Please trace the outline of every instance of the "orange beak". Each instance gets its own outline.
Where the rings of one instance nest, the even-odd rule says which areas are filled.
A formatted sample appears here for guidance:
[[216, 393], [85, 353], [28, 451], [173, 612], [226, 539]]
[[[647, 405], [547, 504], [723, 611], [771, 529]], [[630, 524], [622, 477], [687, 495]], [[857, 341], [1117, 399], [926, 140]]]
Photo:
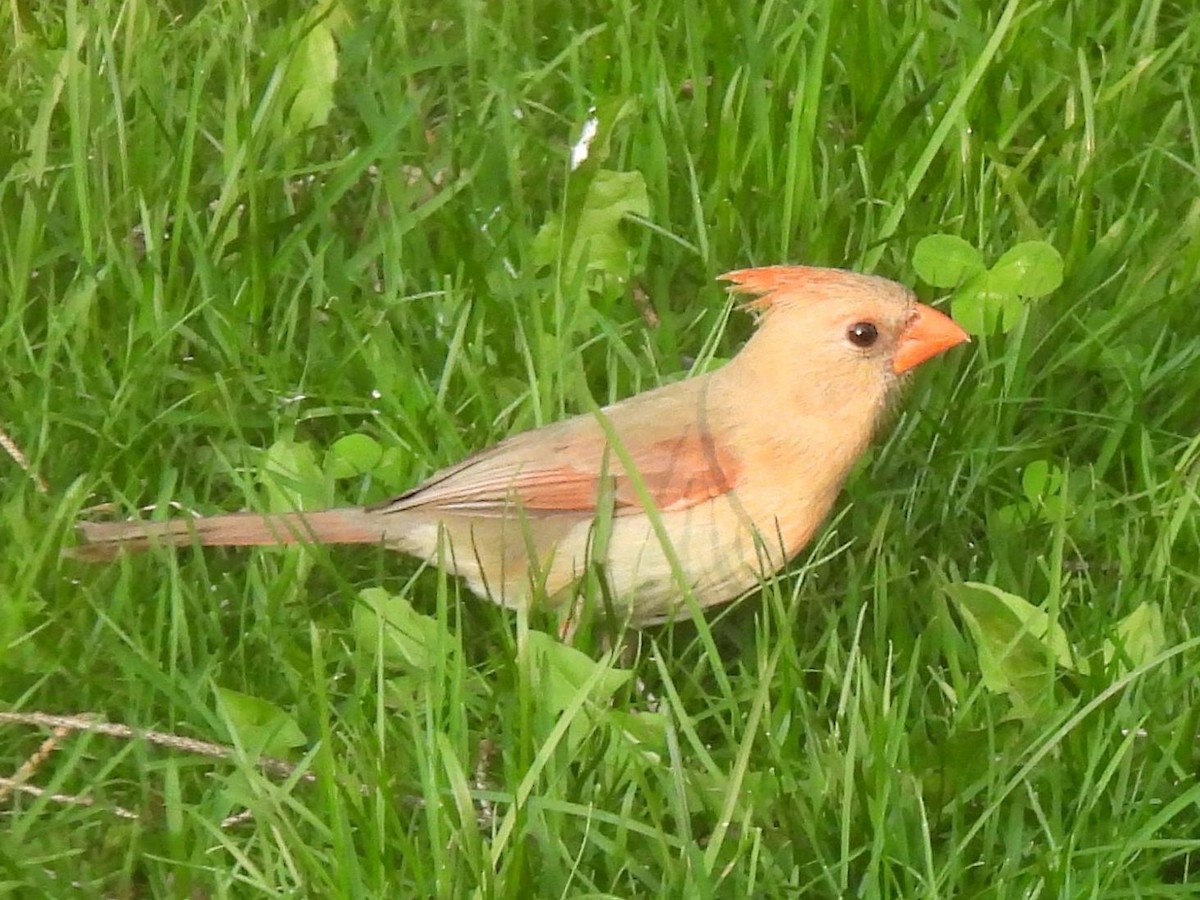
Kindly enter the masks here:
[[893, 369], [896, 374], [904, 373], [946, 350], [961, 343], [970, 341], [968, 334], [948, 316], [924, 304], [917, 304], [912, 318], [900, 337], [893, 359]]

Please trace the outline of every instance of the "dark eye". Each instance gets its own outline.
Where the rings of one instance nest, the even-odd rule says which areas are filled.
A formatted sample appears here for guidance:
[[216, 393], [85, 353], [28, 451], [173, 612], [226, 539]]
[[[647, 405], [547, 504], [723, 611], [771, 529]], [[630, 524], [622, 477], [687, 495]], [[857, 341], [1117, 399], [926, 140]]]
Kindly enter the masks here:
[[872, 347], [878, 339], [878, 328], [870, 322], [862, 321], [849, 326], [847, 337], [852, 344], [858, 348], [865, 349]]

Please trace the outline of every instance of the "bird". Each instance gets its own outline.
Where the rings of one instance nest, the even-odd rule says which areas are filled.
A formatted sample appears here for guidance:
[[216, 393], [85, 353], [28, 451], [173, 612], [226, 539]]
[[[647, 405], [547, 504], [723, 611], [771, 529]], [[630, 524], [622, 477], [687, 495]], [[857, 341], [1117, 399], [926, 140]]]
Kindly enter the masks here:
[[556, 608], [577, 598], [582, 577], [590, 570], [602, 572], [612, 609], [636, 627], [678, 618], [738, 598], [787, 565], [819, 531], [855, 461], [862, 455], [913, 368], [970, 338], [950, 317], [919, 301], [910, 289], [886, 278], [833, 268], [778, 265], [743, 269], [720, 276], [757, 321], [749, 339], [725, 365], [505, 439], [437, 472], [402, 494], [374, 505], [276, 514], [245, 512], [160, 521], [80, 522], [77, 556], [94, 561], [154, 546], [237, 546], [294, 544], [380, 544], [446, 568], [474, 593], [510, 607], [538, 602]]

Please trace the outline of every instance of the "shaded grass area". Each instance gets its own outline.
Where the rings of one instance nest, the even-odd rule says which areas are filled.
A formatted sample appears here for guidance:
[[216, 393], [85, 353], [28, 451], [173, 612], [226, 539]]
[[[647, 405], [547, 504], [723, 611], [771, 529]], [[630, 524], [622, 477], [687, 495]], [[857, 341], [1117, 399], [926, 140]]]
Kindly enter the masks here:
[[[18, 793], [5, 800], [0, 885], [13, 893], [236, 896], [577, 895], [1163, 896], [1188, 892], [1200, 839], [1196, 736], [1200, 357], [1194, 299], [1200, 280], [1196, 21], [1187, 3], [775, 4], [733, 11], [696, 4], [527, 2], [324, 6], [325, 16], [236, 3], [12, 8], [0, 39], [0, 419], [51, 487], [44, 496], [12, 465], [0, 485], [0, 696], [9, 709], [85, 713], [236, 746], [232, 765], [93, 735], [65, 738], [30, 783], [97, 802], [84, 808]], [[606, 702], [553, 698], [536, 634], [554, 626], [472, 601], [457, 584], [377, 549], [158, 554], [95, 569], [61, 558], [79, 509], [110, 500], [122, 511], [174, 501], [197, 511], [269, 506], [280, 499], [374, 501], [500, 437], [677, 377], [734, 351], [751, 324], [730, 310], [713, 276], [744, 265], [793, 261], [867, 268], [918, 286], [909, 261], [916, 241], [933, 231], [960, 234], [992, 259], [1020, 240], [1045, 239], [1064, 255], [1067, 281], [1017, 325], [929, 366], [847, 489], [827, 532], [786, 576], [705, 622], [648, 630]], [[1087, 666], [1047, 671], [1045, 710], [1015, 719], [1009, 696], [988, 690], [976, 646], [944, 589], [962, 579], [991, 583], [1048, 609]], [[405, 597], [434, 625], [428, 658], [390, 657], [358, 592], [370, 586]], [[606, 262], [588, 269], [574, 253], [589, 193], [608, 173], [640, 176], [646, 206], [581, 251]], [[1121, 620], [1144, 603], [1161, 611], [1162, 643], [1146, 663], [1104, 653]], [[334, 478], [325, 450], [355, 432], [389, 447], [386, 463], [359, 477]], [[46, 732], [0, 724], [0, 776], [17, 774]], [[1061, 474], [1053, 506], [1030, 502], [1023, 473], [1043, 462]], [[317, 783], [267, 777], [250, 760], [263, 750], [298, 761]], [[570, 149], [590, 115], [601, 122], [590, 160], [572, 174]], [[306, 465], [299, 483], [279, 479], [275, 446]]]

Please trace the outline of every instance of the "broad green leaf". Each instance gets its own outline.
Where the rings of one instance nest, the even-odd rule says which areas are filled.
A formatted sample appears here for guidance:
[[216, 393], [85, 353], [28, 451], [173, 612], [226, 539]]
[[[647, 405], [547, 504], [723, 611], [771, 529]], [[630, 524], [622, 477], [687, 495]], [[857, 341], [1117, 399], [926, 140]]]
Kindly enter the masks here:
[[1030, 241], [1015, 245], [1002, 255], [988, 273], [989, 286], [996, 292], [1030, 298], [1038, 298], [1050, 293], [1059, 287], [1063, 281], [1064, 267], [1062, 257], [1054, 247], [1042, 241]]
[[284, 89], [291, 92], [291, 102], [287, 109], [286, 127], [289, 134], [295, 135], [309, 129], [325, 125], [334, 104], [334, 87], [338, 73], [338, 57], [336, 41], [329, 20], [321, 17], [313, 23], [306, 21], [300, 26], [302, 32], [288, 66]]
[[954, 297], [951, 302], [951, 315], [955, 322], [970, 334], [978, 336], [990, 333], [987, 324], [986, 306], [983, 299], [973, 294]]
[[946, 589], [969, 628], [976, 645], [983, 682], [990, 691], [1008, 694], [1018, 716], [1027, 717], [1046, 711], [1054, 702], [1049, 692], [1054, 682], [1056, 664], [1068, 670], [1079, 670], [1064, 630], [1043, 611], [1022, 598], [990, 585], [971, 582], [949, 584]]
[[398, 491], [411, 485], [413, 480], [412, 467], [412, 453], [410, 449], [394, 446], [390, 446], [383, 450], [379, 461], [372, 469], [372, 477], [387, 489]]
[[1106, 641], [1104, 647], [1104, 658], [1107, 665], [1120, 653], [1122, 659], [1127, 660], [1131, 668], [1141, 665], [1160, 655], [1166, 645], [1165, 625], [1161, 608], [1157, 603], [1147, 601], [1142, 603], [1117, 624], [1117, 642]]
[[607, 704], [612, 695], [632, 678], [631, 672], [606, 665], [542, 632], [529, 631], [528, 643], [537, 685], [538, 695], [546, 710], [557, 716], [568, 710], [593, 676], [596, 680], [578, 715], [570, 722], [566, 737], [567, 746], [573, 754], [594, 728], [602, 724], [612, 727], [614, 723], [608, 717]]
[[316, 462], [314, 453], [310, 445], [284, 439], [276, 442], [267, 450], [260, 474], [260, 479], [266, 491], [269, 511], [276, 513], [317, 509], [329, 505], [332, 498], [325, 476]]
[[1027, 465], [1022, 475], [1022, 489], [1032, 509], [1039, 512], [1043, 520], [1052, 521], [1057, 518], [1063, 502], [1064, 475], [1061, 469], [1045, 460], [1035, 460]]
[[230, 727], [235, 733], [239, 742], [251, 756], [284, 756], [289, 749], [304, 745], [307, 739], [293, 717], [278, 706], [264, 699], [219, 686], [217, 690], [218, 701]]
[[1031, 518], [1032, 509], [1028, 501], [1004, 505], [994, 512], [994, 521], [1003, 526], [1010, 527], [1017, 526], [1022, 527], [1027, 526]]
[[326, 459], [326, 469], [334, 479], [354, 477], [374, 470], [379, 464], [383, 455], [383, 449], [379, 443], [369, 436], [360, 434], [350, 434], [338, 439], [329, 449]]
[[628, 215], [648, 216], [650, 211], [647, 188], [643, 176], [637, 172], [621, 172], [602, 170], [595, 173], [585, 195], [570, 247], [560, 247], [564, 234], [562, 215], [551, 216], [538, 232], [532, 244], [532, 258], [538, 267], [554, 265], [562, 252], [562, 274], [564, 282], [570, 283], [575, 279], [581, 266], [587, 273], [622, 282], [631, 278], [634, 259], [633, 247], [621, 232], [621, 222]]
[[560, 713], [569, 706], [576, 695], [599, 668], [605, 669], [593, 689], [592, 700], [604, 703], [631, 678], [631, 671], [606, 666], [580, 651], [564, 644], [543, 632], [531, 631], [529, 635], [529, 645], [542, 680], [541, 695], [550, 709]]
[[1020, 297], [1011, 295], [999, 298], [995, 305], [997, 309], [997, 315], [1000, 333], [1008, 333], [1017, 325], [1021, 315], [1027, 306]]
[[627, 712], [623, 710], [614, 709], [609, 711], [609, 722], [613, 727], [615, 735], [621, 739], [621, 743], [614, 746], [622, 746], [628, 750], [632, 758], [639, 758], [644, 765], [661, 766], [668, 757], [667, 720], [662, 712]]
[[428, 670], [436, 664], [438, 654], [451, 644], [447, 635], [443, 634], [438, 621], [415, 610], [406, 598], [391, 594], [380, 587], [362, 589], [353, 611], [353, 630], [356, 648], [370, 660], [382, 653], [384, 665], [400, 668]]
[[1016, 294], [1006, 293], [995, 288], [990, 279], [990, 272], [985, 271], [975, 276], [956, 293], [951, 302], [951, 312], [954, 319], [969, 333], [981, 336], [1011, 330], [1016, 324], [1025, 305]]
[[1022, 475], [1022, 488], [1027, 498], [1031, 500], [1041, 499], [1048, 480], [1050, 465], [1046, 460], [1035, 460], [1026, 466]]
[[1033, 504], [1044, 504], [1060, 493], [1064, 480], [1064, 473], [1058, 466], [1054, 466], [1045, 460], [1035, 460], [1027, 465], [1022, 476], [1022, 488], [1025, 495]]
[[1009, 331], [1015, 324], [1022, 308], [1019, 298], [978, 293], [965, 292], [951, 299], [951, 316], [970, 334], [980, 336]]
[[946, 234], [933, 234], [920, 239], [914, 251], [913, 265], [918, 275], [931, 286], [942, 288], [954, 288], [985, 269], [983, 258], [976, 248], [960, 237]]

